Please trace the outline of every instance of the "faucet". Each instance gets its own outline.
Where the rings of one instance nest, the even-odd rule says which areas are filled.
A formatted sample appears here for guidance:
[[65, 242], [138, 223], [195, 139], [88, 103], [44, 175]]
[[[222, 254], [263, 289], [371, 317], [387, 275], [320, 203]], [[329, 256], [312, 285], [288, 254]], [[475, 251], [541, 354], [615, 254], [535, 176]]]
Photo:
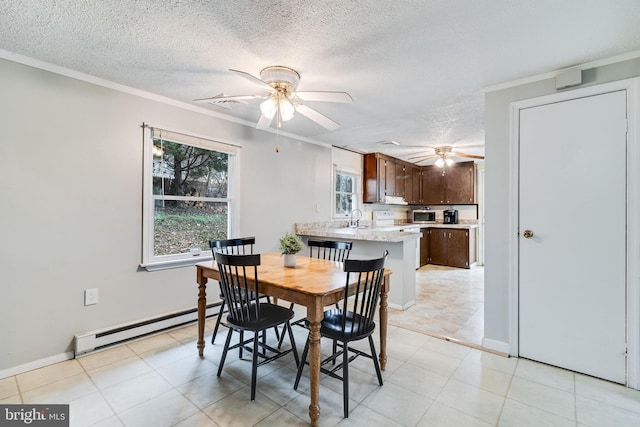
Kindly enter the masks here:
[[356, 220], [356, 224], [355, 222], [356, 229], [359, 225], [359, 221], [362, 216], [363, 215], [361, 210], [359, 209], [355, 209], [351, 211], [350, 226], [354, 226], [353, 218], [355, 213], [358, 213], [359, 215]]

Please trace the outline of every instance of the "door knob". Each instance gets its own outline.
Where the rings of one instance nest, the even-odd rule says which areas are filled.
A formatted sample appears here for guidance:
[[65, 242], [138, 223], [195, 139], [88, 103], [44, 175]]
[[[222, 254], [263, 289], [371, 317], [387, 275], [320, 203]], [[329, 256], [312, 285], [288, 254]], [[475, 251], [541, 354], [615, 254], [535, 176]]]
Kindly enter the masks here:
[[534, 232], [530, 230], [524, 230], [523, 235], [523, 237], [528, 239], [534, 236]]

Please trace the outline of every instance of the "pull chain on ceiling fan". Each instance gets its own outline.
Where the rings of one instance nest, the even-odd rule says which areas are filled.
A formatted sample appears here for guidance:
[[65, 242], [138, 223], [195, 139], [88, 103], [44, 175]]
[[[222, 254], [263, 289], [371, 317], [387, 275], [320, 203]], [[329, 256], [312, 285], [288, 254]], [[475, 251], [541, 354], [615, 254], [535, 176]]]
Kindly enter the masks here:
[[261, 130], [270, 127], [273, 120], [277, 115], [277, 127], [281, 127], [281, 122], [290, 120], [298, 112], [329, 130], [334, 130], [338, 128], [339, 124], [315, 110], [304, 104], [308, 101], [350, 103], [354, 101], [347, 92], [319, 91], [297, 91], [300, 78], [300, 74], [292, 68], [281, 66], [270, 66], [261, 70], [259, 78], [245, 72], [232, 69], [228, 70], [241, 76], [264, 89], [268, 93], [261, 95], [226, 95], [222, 93], [213, 97], [193, 100], [200, 103], [209, 103], [227, 109], [231, 109], [230, 104], [235, 103], [246, 103], [250, 100], [257, 99], [265, 99], [260, 105], [261, 115], [256, 127]]

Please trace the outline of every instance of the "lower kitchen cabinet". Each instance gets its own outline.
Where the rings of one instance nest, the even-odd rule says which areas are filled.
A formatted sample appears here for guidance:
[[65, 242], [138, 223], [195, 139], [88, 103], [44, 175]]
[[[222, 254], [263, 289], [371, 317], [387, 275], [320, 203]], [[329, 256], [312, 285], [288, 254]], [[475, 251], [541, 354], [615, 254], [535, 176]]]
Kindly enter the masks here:
[[470, 268], [471, 265], [476, 262], [476, 229], [430, 228], [428, 231], [428, 239], [423, 239], [428, 241], [428, 263], [463, 268]]
[[429, 263], [429, 255], [430, 257], [429, 250], [429, 228], [421, 228], [422, 237], [420, 240], [420, 267], [421, 267]]

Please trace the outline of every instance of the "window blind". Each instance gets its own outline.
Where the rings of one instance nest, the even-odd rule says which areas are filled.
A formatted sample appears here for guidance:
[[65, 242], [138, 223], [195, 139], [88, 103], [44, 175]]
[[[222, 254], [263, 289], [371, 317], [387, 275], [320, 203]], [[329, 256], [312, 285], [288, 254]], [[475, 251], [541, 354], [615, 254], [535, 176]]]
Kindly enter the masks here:
[[172, 130], [164, 129], [145, 124], [143, 126], [151, 130], [152, 139], [160, 139], [166, 141], [170, 141], [205, 149], [213, 150], [230, 154], [237, 154], [240, 147], [236, 145], [213, 140], [203, 137], [180, 132]]

